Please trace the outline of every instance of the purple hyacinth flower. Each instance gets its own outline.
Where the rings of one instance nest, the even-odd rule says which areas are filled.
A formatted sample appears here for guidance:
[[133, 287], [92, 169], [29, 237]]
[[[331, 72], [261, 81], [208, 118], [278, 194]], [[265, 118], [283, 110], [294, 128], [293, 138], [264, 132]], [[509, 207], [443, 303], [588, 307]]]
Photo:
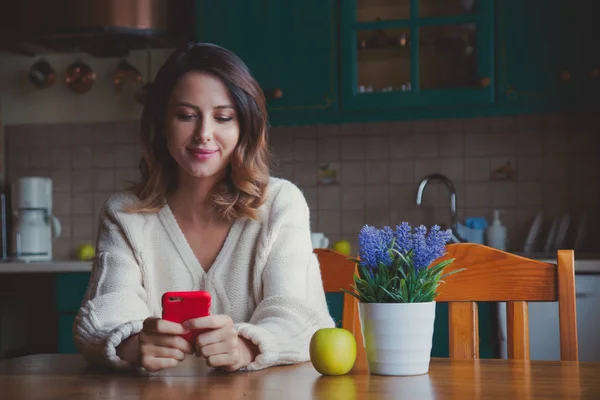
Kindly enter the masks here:
[[450, 240], [451, 234], [450, 230], [441, 231], [439, 225], [434, 225], [427, 234], [426, 226], [421, 225], [414, 230], [413, 237], [413, 262], [416, 269], [426, 268], [435, 260], [445, 254], [445, 245]]
[[399, 252], [403, 254], [407, 254], [412, 248], [412, 227], [406, 222], [404, 222], [396, 227], [395, 236], [395, 249], [399, 251]]
[[390, 267], [393, 260], [390, 251], [391, 243], [394, 237], [394, 232], [387, 226], [382, 229], [378, 229], [372, 226], [366, 225], [361, 230], [359, 234], [359, 250], [360, 264], [365, 267], [374, 268], [378, 268], [380, 264]]

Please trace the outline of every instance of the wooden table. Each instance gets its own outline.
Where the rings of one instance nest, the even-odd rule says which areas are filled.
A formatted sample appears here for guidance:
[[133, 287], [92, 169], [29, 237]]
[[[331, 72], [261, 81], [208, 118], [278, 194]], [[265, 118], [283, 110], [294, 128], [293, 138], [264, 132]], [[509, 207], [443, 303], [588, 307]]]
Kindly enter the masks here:
[[90, 366], [78, 355], [34, 355], [0, 362], [0, 398], [4, 400], [23, 399], [168, 399], [174, 400], [220, 398], [227, 400], [242, 399], [312, 399], [472, 399], [600, 399], [600, 363], [531, 362], [496, 360], [466, 361], [432, 360], [429, 374], [412, 377], [390, 377], [369, 375], [364, 361], [358, 363], [349, 375], [334, 377], [320, 376], [309, 363], [292, 366], [277, 367], [256, 372], [223, 373], [206, 367], [203, 361], [190, 357], [177, 368], [154, 374], [143, 372], [116, 373]]

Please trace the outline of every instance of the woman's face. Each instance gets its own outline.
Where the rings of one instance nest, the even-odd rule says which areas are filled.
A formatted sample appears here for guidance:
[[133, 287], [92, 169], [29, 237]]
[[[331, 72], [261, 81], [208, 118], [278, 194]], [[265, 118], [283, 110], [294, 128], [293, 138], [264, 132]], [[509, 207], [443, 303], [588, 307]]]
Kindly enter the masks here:
[[220, 178], [224, 172], [239, 139], [239, 124], [233, 102], [225, 85], [214, 75], [201, 72], [187, 72], [178, 82], [174, 88], [169, 103], [166, 116], [166, 133], [169, 152], [179, 166], [181, 171], [195, 178]]

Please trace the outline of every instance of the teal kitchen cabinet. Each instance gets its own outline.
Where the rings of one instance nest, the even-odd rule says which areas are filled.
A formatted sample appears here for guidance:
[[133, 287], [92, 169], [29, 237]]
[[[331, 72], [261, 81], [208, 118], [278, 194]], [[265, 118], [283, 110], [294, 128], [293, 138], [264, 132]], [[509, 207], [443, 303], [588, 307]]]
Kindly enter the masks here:
[[86, 292], [90, 275], [89, 271], [79, 273], [64, 273], [56, 275], [56, 305], [58, 316], [58, 349], [59, 353], [76, 353], [78, 352], [74, 344], [72, 329], [73, 321], [80, 307]]
[[502, 115], [577, 110], [600, 103], [600, 65], [599, 38], [592, 0], [582, 0], [572, 3], [559, 0], [320, 0], [308, 0], [304, 2], [280, 2], [272, 0], [198, 0], [197, 40], [216, 43], [232, 50], [246, 62], [267, 95], [270, 119], [273, 125], [359, 122]]
[[581, 105], [582, 93], [581, 89], [582, 75], [581, 67], [582, 55], [582, 34], [587, 25], [581, 14], [581, 8], [576, 6], [577, 2], [571, 3], [560, 0], [496, 0], [497, 26], [497, 52], [498, 104], [518, 112], [542, 112], [562, 110], [568, 107]]
[[338, 28], [337, 17], [337, 0], [307, 0], [300, 2], [287, 2], [271, 0], [246, 1], [242, 0], [199, 0], [197, 4], [197, 37], [199, 41], [214, 43], [233, 51], [246, 63], [266, 94], [271, 124], [288, 124], [314, 122], [332, 119], [338, 108], [337, 59]]
[[468, 1], [460, 0], [435, 1], [431, 0], [409, 0], [401, 1], [379, 0], [348, 0], [341, 2], [341, 106], [343, 111], [397, 109], [436, 107], [441, 110], [450, 106], [491, 104], [494, 100], [495, 81], [494, 76], [494, 15], [493, 2], [489, 0]]

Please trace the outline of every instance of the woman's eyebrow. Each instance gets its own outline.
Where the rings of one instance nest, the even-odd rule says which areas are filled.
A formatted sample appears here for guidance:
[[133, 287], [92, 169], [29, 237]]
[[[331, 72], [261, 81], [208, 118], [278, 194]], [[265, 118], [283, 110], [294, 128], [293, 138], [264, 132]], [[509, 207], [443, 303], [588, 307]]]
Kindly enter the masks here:
[[174, 105], [178, 106], [182, 106], [192, 108], [199, 111], [199, 107], [191, 103], [185, 102], [179, 102]]
[[[174, 105], [178, 106], [182, 106], [192, 108], [198, 111], [201, 109], [197, 106], [191, 103], [185, 102], [179, 102]], [[235, 110], [234, 106], [230, 104], [225, 104], [223, 105], [219, 105], [212, 108], [216, 109], [230, 109]]]

